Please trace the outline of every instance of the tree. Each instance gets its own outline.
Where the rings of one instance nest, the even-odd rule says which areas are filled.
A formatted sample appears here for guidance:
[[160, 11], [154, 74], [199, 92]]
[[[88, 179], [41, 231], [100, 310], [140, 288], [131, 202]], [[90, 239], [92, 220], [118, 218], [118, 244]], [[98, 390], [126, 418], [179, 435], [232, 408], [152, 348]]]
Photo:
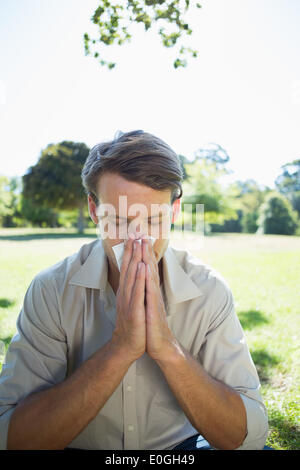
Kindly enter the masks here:
[[11, 182], [9, 178], [1, 175], [0, 178], [0, 218], [1, 226], [6, 226], [5, 221], [6, 218], [12, 215], [13, 195], [13, 193], [11, 187]]
[[282, 166], [282, 173], [276, 178], [275, 183], [276, 188], [279, 192], [287, 197], [291, 203], [293, 207], [298, 213], [300, 218], [300, 159], [297, 159], [292, 162], [286, 164]]
[[241, 231], [245, 233], [254, 233], [257, 231], [258, 227], [257, 221], [259, 216], [259, 208], [263, 202], [266, 195], [270, 190], [270, 188], [259, 185], [254, 179], [249, 179], [245, 181], [239, 180], [232, 184], [232, 188], [235, 188], [236, 194], [236, 198], [239, 209], [241, 212], [240, 224], [241, 226]]
[[86, 204], [86, 196], [83, 189], [81, 179], [81, 171], [89, 152], [89, 148], [83, 143], [79, 143], [68, 141], [64, 141], [57, 144], [50, 144], [42, 151], [37, 164], [29, 168], [28, 172], [23, 177], [23, 195], [25, 199], [29, 199], [33, 206], [47, 207], [53, 209], [71, 210], [78, 208], [79, 212], [78, 217], [78, 229], [79, 233], [83, 233], [84, 229], [84, 216], [83, 211]]
[[42, 205], [37, 206], [32, 203], [32, 200], [22, 196], [20, 204], [21, 211], [24, 221], [30, 222], [30, 225], [37, 227], [49, 227], [53, 228], [61, 226], [58, 222], [58, 212], [53, 209], [46, 206]]
[[[103, 59], [101, 46], [120, 45], [131, 40], [132, 35], [129, 31], [129, 25], [136, 24], [143, 24], [146, 32], [155, 26], [161, 25], [158, 32], [161, 38], [163, 46], [168, 48], [173, 47], [177, 44], [181, 45], [178, 56], [173, 63], [174, 68], [182, 67], [186, 67], [187, 63], [184, 57], [189, 52], [193, 57], [197, 57], [198, 51], [180, 44], [183, 34], [191, 35], [192, 31], [188, 24], [184, 18], [185, 13], [190, 9], [190, 0], [128, 0], [124, 2], [116, 0], [99, 0], [99, 5], [95, 11], [91, 18], [92, 23], [98, 27], [98, 38], [91, 38], [88, 33], [84, 33], [84, 49], [86, 55], [91, 55], [98, 60], [101, 65], [105, 65], [110, 69], [114, 68], [116, 64]], [[201, 8], [201, 4], [195, 3], [196, 8]]]
[[13, 227], [17, 226], [16, 219], [21, 218], [21, 215], [18, 209], [19, 205], [21, 188], [21, 177], [15, 176], [8, 178], [0, 175], [0, 225], [4, 227]]
[[289, 200], [280, 194], [272, 190], [267, 196], [259, 211], [258, 225], [259, 227], [256, 233], [265, 234], [272, 234], [293, 235], [298, 227], [297, 214], [293, 209]]
[[[185, 165], [187, 177], [183, 183], [182, 212], [182, 217], [185, 217], [184, 212], [184, 204], [192, 204], [193, 215], [196, 208], [196, 204], [204, 204], [204, 215], [206, 224], [219, 224], [228, 219], [237, 219], [237, 214], [234, 200], [230, 195], [227, 190], [223, 188], [219, 181], [220, 177], [228, 171], [218, 168], [216, 163], [205, 159], [199, 159]], [[179, 219], [180, 223], [183, 220]]]
[[200, 148], [195, 152], [195, 158], [198, 159], [204, 159], [208, 161], [209, 162], [213, 162], [215, 163], [217, 168], [224, 168], [224, 166], [230, 159], [230, 158], [226, 150], [218, 144], [212, 143], [207, 144], [207, 145]]

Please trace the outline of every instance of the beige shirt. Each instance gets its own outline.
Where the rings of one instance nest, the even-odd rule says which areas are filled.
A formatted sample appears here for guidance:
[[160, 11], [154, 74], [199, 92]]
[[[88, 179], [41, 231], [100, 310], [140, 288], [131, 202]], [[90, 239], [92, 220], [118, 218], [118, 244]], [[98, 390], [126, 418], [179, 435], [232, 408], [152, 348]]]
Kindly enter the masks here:
[[[100, 239], [82, 246], [78, 252], [37, 274], [29, 286], [24, 298], [24, 303], [17, 320], [17, 332], [8, 349], [0, 377], [0, 449], [6, 449], [9, 420], [17, 404], [30, 393], [48, 388], [64, 380], [112, 337], [116, 318], [116, 297], [107, 278], [108, 261]], [[166, 307], [168, 325], [177, 339], [204, 368], [213, 377], [227, 384], [239, 393], [243, 400], [247, 414], [247, 435], [240, 449], [262, 449], [266, 440], [268, 428], [267, 414], [260, 393], [259, 379], [248, 349], [243, 331], [236, 314], [231, 290], [220, 274], [187, 251], [175, 249], [169, 245], [163, 257], [163, 283], [161, 287]], [[96, 416], [68, 447], [91, 449], [171, 449], [187, 438], [199, 433], [188, 420], [171, 391], [162, 372], [154, 360], [146, 353], [131, 365], [120, 384]]]

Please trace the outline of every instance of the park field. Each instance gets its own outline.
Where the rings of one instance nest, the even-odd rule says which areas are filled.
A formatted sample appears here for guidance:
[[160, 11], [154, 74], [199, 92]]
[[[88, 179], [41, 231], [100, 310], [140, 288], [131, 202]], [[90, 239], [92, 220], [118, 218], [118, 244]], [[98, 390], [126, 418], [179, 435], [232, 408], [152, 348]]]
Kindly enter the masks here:
[[[202, 237], [189, 232], [183, 236], [175, 231], [171, 234], [170, 244], [176, 248], [186, 249], [221, 273], [228, 283], [234, 295], [236, 312], [244, 329], [250, 351], [261, 381], [263, 398], [269, 414], [269, 433], [267, 444], [273, 448], [285, 450], [300, 449], [300, 394], [300, 254], [300, 237], [274, 235], [218, 234]], [[0, 256], [1, 260], [0, 281], [0, 369], [7, 348], [12, 337], [16, 331], [16, 319], [20, 311], [26, 291], [32, 279], [39, 271], [76, 252], [83, 244], [92, 242], [96, 237], [96, 229], [87, 229], [85, 235], [77, 235], [75, 231], [60, 229], [29, 229], [0, 229]]]

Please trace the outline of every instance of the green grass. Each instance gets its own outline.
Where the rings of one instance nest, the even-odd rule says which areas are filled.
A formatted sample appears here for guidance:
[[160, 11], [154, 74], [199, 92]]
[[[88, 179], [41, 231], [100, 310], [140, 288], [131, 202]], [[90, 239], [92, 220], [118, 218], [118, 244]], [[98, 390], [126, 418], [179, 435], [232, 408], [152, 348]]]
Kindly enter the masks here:
[[[300, 411], [300, 340], [299, 336], [300, 292], [300, 237], [279, 236], [271, 235], [260, 236], [243, 234], [218, 234], [201, 238], [191, 233], [183, 238], [174, 232], [171, 239], [172, 246], [189, 249], [192, 253], [217, 270], [223, 275], [233, 291], [236, 310], [246, 335], [247, 341], [261, 381], [262, 393], [269, 415], [269, 433], [267, 444], [273, 448], [287, 450], [300, 449], [299, 419]], [[17, 316], [22, 306], [24, 295], [32, 279], [39, 271], [76, 252], [85, 243], [91, 242], [97, 236], [94, 229], [88, 230], [86, 236], [79, 236], [73, 231], [38, 229], [0, 229], [1, 268], [0, 273], [0, 337], [6, 348], [16, 330], [15, 325]]]

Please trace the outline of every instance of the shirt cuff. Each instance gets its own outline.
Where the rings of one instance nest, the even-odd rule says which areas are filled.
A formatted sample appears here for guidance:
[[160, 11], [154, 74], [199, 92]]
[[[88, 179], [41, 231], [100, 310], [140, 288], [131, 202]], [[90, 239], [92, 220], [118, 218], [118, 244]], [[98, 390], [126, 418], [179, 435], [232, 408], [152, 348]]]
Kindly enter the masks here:
[[267, 438], [268, 432], [268, 419], [267, 412], [265, 407], [262, 403], [250, 398], [244, 394], [240, 393], [242, 399], [246, 410], [247, 420], [247, 433], [242, 445], [234, 450], [262, 450], [265, 444]]

